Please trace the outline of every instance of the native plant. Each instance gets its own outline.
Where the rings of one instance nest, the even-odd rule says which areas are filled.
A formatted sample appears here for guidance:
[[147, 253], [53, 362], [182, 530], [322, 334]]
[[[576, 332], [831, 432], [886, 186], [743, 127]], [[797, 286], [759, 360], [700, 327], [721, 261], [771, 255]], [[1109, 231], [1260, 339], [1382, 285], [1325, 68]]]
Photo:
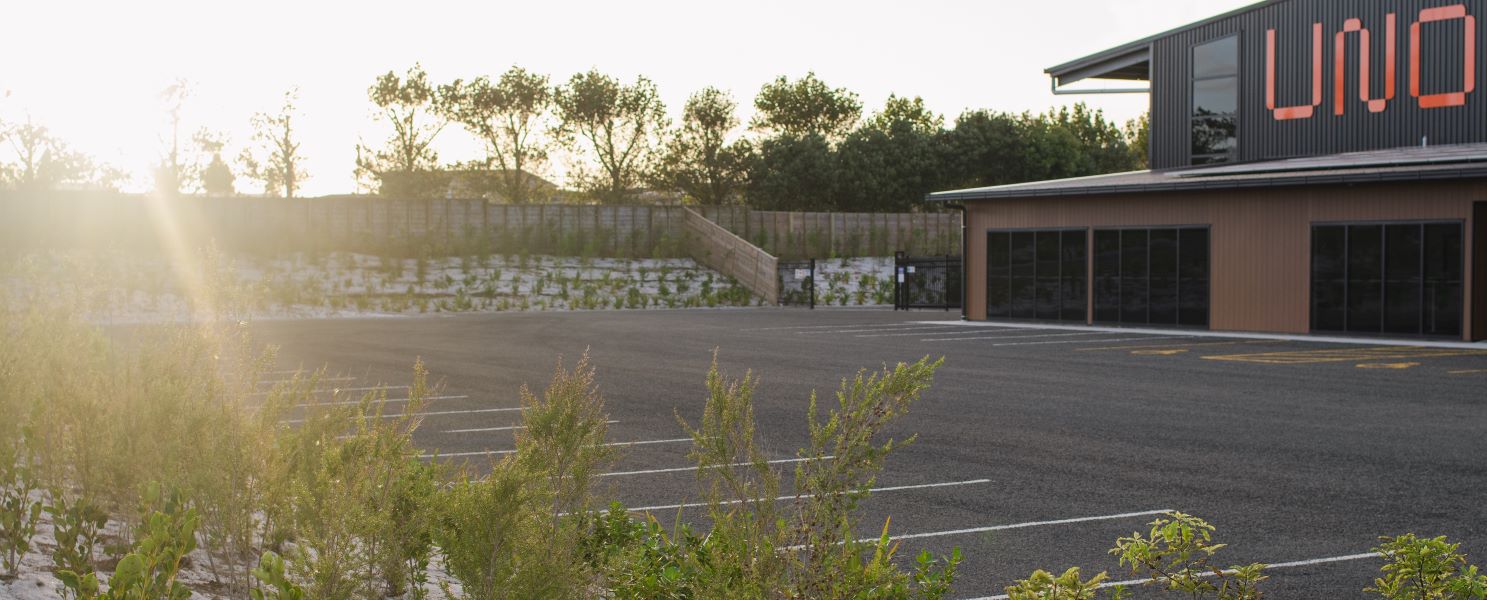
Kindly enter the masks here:
[[6, 578], [15, 577], [22, 557], [32, 548], [33, 540], [43, 509], [43, 502], [35, 496], [37, 485], [34, 463], [28, 454], [25, 436], [0, 447], [0, 566], [4, 567], [0, 575]]
[[1252, 600], [1260, 597], [1258, 584], [1268, 578], [1263, 573], [1265, 565], [1258, 563], [1221, 569], [1212, 563], [1214, 555], [1227, 545], [1213, 542], [1214, 527], [1200, 518], [1173, 511], [1151, 522], [1149, 533], [1144, 536], [1138, 532], [1119, 539], [1110, 553], [1118, 558], [1122, 566], [1129, 566], [1133, 573], [1149, 576], [1152, 584], [1196, 598], [1210, 597], [1222, 600]]
[[1388, 600], [1481, 600], [1487, 597], [1487, 576], [1480, 573], [1478, 567], [1468, 564], [1466, 556], [1458, 552], [1459, 544], [1449, 543], [1446, 537], [1424, 538], [1411, 534], [1394, 537], [1383, 537], [1380, 545], [1373, 550], [1388, 561], [1381, 569], [1383, 576], [1376, 579], [1373, 586], [1364, 589]]
[[57, 575], [68, 595], [79, 600], [186, 600], [192, 596], [191, 590], [177, 579], [183, 561], [196, 547], [195, 530], [200, 520], [194, 509], [181, 510], [177, 507], [167, 512], [151, 512], [142, 530], [142, 534], [133, 550], [121, 559], [108, 582], [108, 589], [100, 593], [100, 585], [96, 573], [81, 574], [67, 570], [58, 571]]
[[[1102, 572], [1088, 579], [1083, 579], [1079, 567], [1071, 567], [1061, 574], [1056, 576], [1049, 572], [1040, 569], [1035, 571], [1026, 579], [1018, 581], [1005, 589], [1008, 600], [1096, 600], [1104, 582], [1108, 579], [1108, 575]], [[1122, 592], [1117, 591], [1115, 597], [1120, 597]]]
[[307, 597], [303, 588], [288, 577], [287, 570], [287, 563], [276, 552], [266, 551], [260, 559], [259, 565], [252, 572], [253, 576], [262, 586], [248, 591], [250, 600], [303, 600]]
[[437, 505], [433, 534], [448, 570], [462, 582], [458, 593], [446, 588], [446, 596], [479, 600], [514, 597], [566, 598], [583, 596], [591, 576], [583, 558], [593, 478], [613, 457], [612, 449], [604, 445], [608, 419], [586, 354], [568, 371], [560, 362], [546, 390], [539, 396], [524, 386], [521, 393], [523, 428], [517, 436], [515, 452], [494, 463], [489, 475], [478, 479], [467, 470], [441, 495]]

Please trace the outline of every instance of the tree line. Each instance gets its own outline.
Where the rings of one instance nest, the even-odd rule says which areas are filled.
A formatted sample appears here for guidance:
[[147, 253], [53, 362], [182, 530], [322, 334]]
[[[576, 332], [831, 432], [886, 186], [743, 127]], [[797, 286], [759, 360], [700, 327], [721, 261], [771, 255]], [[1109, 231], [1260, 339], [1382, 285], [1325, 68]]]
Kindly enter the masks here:
[[[500, 203], [571, 202], [614, 204], [677, 202], [709, 205], [742, 204], [772, 210], [899, 211], [912, 210], [930, 191], [1072, 177], [1146, 168], [1147, 119], [1118, 124], [1083, 104], [1037, 113], [1008, 113], [982, 109], [964, 111], [950, 125], [917, 97], [890, 96], [880, 111], [867, 115], [857, 93], [828, 85], [813, 73], [794, 79], [782, 76], [762, 86], [753, 101], [754, 117], [746, 124], [739, 117], [739, 102], [728, 92], [711, 86], [690, 94], [674, 124], [655, 84], [642, 75], [629, 83], [596, 70], [575, 74], [563, 83], [516, 66], [499, 75], [437, 83], [417, 64], [402, 73], [390, 71], [376, 78], [367, 93], [376, 119], [390, 130], [380, 143], [357, 142], [354, 170], [359, 189], [397, 197], [479, 196]], [[231, 196], [240, 178], [258, 183], [268, 195], [295, 197], [308, 176], [298, 134], [297, 92], [289, 91], [278, 109], [253, 116], [251, 141], [233, 160], [224, 159], [225, 137], [204, 128], [187, 137], [179, 117], [190, 87], [179, 82], [162, 93], [169, 124], [154, 177], [157, 191]], [[16, 159], [0, 167], [0, 183], [9, 188], [33, 189], [82, 184], [114, 188], [125, 176], [95, 165], [35, 124], [0, 125], [0, 139], [10, 143]], [[443, 161], [434, 144], [451, 129], [461, 129], [481, 142], [483, 156], [469, 161]], [[550, 184], [557, 156], [566, 157], [566, 189]]]

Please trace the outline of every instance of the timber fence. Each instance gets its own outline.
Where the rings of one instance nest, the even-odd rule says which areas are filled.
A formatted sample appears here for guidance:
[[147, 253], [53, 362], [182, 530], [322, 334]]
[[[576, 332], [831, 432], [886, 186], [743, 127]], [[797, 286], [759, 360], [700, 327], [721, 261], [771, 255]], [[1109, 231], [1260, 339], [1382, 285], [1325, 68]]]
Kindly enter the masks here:
[[[688, 207], [660, 205], [620, 206], [570, 205], [496, 205], [477, 199], [406, 200], [369, 196], [335, 196], [315, 198], [170, 198], [95, 192], [52, 192], [41, 194], [0, 193], [0, 246], [55, 248], [78, 247], [152, 247], [165, 243], [194, 247], [212, 243], [221, 249], [270, 252], [347, 250], [375, 253], [426, 254], [523, 253], [586, 256], [686, 256]], [[692, 211], [777, 257], [890, 256], [901, 250], [913, 255], [959, 254], [959, 213], [799, 213], [748, 210], [744, 207], [694, 207]]]
[[685, 214], [685, 226], [692, 257], [701, 264], [732, 278], [764, 299], [770, 304], [778, 304], [780, 299], [780, 284], [778, 276], [778, 259], [762, 249], [752, 244], [694, 210], [686, 209]]

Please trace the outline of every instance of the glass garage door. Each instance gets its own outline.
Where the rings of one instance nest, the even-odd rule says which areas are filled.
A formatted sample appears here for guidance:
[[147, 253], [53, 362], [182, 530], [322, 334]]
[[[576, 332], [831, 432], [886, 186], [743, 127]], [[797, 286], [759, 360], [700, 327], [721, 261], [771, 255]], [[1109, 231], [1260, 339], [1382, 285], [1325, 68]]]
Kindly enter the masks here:
[[1099, 323], [1207, 327], [1209, 322], [1209, 229], [1189, 228], [1117, 229], [1094, 231], [1094, 320]]
[[1383, 224], [1317, 225], [1312, 229], [1312, 327], [1313, 331], [1457, 336], [1461, 335], [1463, 296], [1463, 229], [1461, 223], [1389, 223]]
[[1043, 230], [1039, 231], [1001, 231], [988, 233], [987, 266], [987, 318], [1006, 318], [1085, 322], [1087, 311], [1087, 232], [1083, 230]]

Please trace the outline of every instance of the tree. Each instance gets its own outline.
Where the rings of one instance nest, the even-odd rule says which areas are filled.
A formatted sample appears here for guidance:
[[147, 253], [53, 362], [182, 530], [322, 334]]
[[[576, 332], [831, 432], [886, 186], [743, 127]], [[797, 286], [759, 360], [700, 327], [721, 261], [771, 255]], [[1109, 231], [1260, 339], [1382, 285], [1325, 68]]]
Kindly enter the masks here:
[[194, 179], [195, 174], [186, 158], [181, 137], [184, 108], [191, 94], [191, 84], [183, 79], [177, 79], [161, 91], [159, 98], [163, 105], [167, 121], [168, 137], [161, 137], [162, 155], [155, 171], [155, 187], [158, 192], [172, 195], [180, 193], [184, 184]]
[[749, 204], [759, 210], [820, 211], [837, 209], [836, 188], [838, 181], [836, 156], [829, 142], [819, 134], [782, 134], [761, 140], [748, 162], [748, 181], [747, 188]]
[[641, 76], [632, 85], [624, 85], [614, 78], [593, 70], [574, 76], [557, 93], [556, 100], [561, 120], [558, 136], [577, 152], [590, 154], [597, 163], [601, 173], [591, 175], [579, 170], [576, 178], [580, 188], [606, 203], [615, 204], [629, 202], [635, 191], [653, 170], [661, 134], [669, 125], [655, 84]]
[[669, 141], [657, 174], [658, 184], [679, 190], [700, 204], [719, 205], [742, 200], [739, 196], [745, 178], [744, 163], [750, 153], [747, 142], [727, 143], [727, 136], [741, 124], [736, 115], [737, 103], [725, 92], [716, 88], [708, 87], [690, 96], [684, 108], [682, 124]]
[[430, 174], [439, 169], [437, 153], [431, 145], [448, 122], [439, 115], [447, 113], [444, 107], [445, 99], [431, 83], [421, 65], [415, 64], [401, 77], [391, 70], [378, 78], [368, 91], [368, 97], [379, 112], [377, 118], [391, 123], [394, 132], [381, 150], [357, 144], [356, 174], [360, 180], [377, 179], [381, 181], [381, 194], [426, 197], [433, 193], [433, 179]]
[[304, 158], [300, 152], [300, 143], [296, 138], [294, 122], [298, 114], [296, 104], [299, 90], [291, 89], [284, 94], [282, 106], [276, 114], [259, 112], [252, 117], [254, 148], [244, 149], [240, 157], [246, 176], [263, 184], [265, 195], [293, 198], [308, 174], [303, 167]]
[[925, 195], [939, 188], [941, 167], [938, 147], [943, 130], [943, 119], [926, 108], [922, 99], [890, 96], [883, 110], [875, 115], [837, 146], [838, 210], [873, 212], [906, 212], [919, 205]]
[[1140, 164], [1132, 160], [1132, 154], [1126, 136], [1117, 124], [1106, 119], [1102, 110], [1092, 110], [1082, 102], [1071, 107], [1063, 107], [1056, 112], [1050, 111], [1045, 118], [1059, 127], [1072, 133], [1080, 142], [1084, 161], [1083, 174], [1111, 173], [1136, 170]]
[[514, 65], [494, 84], [484, 75], [465, 84], [459, 80], [442, 88], [449, 118], [460, 123], [470, 132], [483, 140], [486, 146], [489, 167], [498, 170], [495, 177], [496, 191], [505, 201], [518, 204], [529, 202], [538, 183], [535, 177], [548, 158], [550, 140], [543, 136], [554, 100], [554, 94], [547, 76], [529, 72]]
[[198, 183], [196, 187], [210, 196], [230, 196], [235, 193], [233, 184], [235, 177], [227, 163], [221, 158], [221, 154], [227, 143], [225, 135], [202, 127], [193, 136], [193, 143], [202, 158], [210, 154], [211, 158], [202, 165], [194, 169], [197, 175]]
[[1148, 113], [1127, 122], [1124, 128], [1123, 133], [1130, 150], [1132, 164], [1139, 169], [1149, 169], [1150, 137], [1150, 119]]
[[831, 141], [838, 140], [851, 130], [861, 116], [862, 105], [856, 94], [844, 88], [831, 88], [810, 72], [804, 77], [792, 82], [783, 76], [764, 86], [755, 100], [757, 114], [751, 125], [754, 129], [776, 133], [800, 136], [815, 134]]
[[30, 191], [54, 189], [62, 184], [82, 184], [91, 182], [96, 171], [91, 158], [70, 149], [44, 126], [36, 124], [28, 119], [25, 123], [9, 128], [6, 137], [17, 160], [3, 169], [4, 181], [16, 189]]

